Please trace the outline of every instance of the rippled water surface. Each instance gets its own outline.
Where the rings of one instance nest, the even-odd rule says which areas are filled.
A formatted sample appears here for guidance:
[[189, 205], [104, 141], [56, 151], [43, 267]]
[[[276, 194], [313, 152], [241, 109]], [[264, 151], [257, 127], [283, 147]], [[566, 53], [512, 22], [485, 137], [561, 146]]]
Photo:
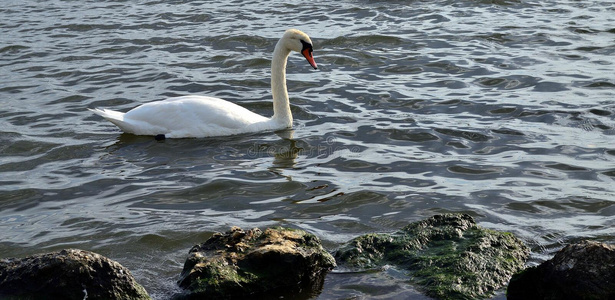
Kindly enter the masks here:
[[[227, 3], [191, 1], [5, 1], [0, 9], [0, 257], [20, 256], [71, 247], [99, 252], [127, 266], [155, 299], [166, 299], [175, 292], [175, 281], [190, 247], [234, 225], [246, 228], [279, 225], [301, 228], [318, 235], [331, 251], [350, 238], [369, 232], [387, 232], [440, 212], [467, 212], [485, 227], [514, 232], [533, 248], [533, 263], [546, 259], [563, 244], [584, 238], [615, 242], [615, 6], [612, 1], [551, 1], [462, 0], [456, 1], [292, 1], [288, 3], [237, 1]], [[295, 122], [293, 130], [218, 138], [164, 140], [125, 134], [86, 108], [102, 107], [126, 111], [140, 104], [176, 95], [201, 94], [223, 98], [270, 117], [269, 65], [274, 45], [286, 28], [300, 28], [313, 38], [319, 71], [313, 71], [300, 55], [292, 54], [288, 66], [288, 85]], [[358, 274], [335, 272], [328, 275], [320, 299], [360, 297], [385, 299], [415, 297], [417, 292], [393, 269], [378, 273]]]

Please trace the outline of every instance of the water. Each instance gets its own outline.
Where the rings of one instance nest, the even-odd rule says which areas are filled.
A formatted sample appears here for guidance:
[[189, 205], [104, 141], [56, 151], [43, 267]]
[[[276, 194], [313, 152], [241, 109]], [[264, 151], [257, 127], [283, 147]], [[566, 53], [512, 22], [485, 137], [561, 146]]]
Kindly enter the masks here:
[[[234, 225], [246, 228], [278, 225], [302, 228], [319, 236], [329, 251], [361, 233], [394, 231], [410, 222], [443, 212], [464, 212], [473, 215], [482, 226], [514, 232], [533, 248], [532, 264], [548, 258], [564, 244], [586, 238], [615, 243], [615, 6], [612, 1], [378, 1], [292, 1], [285, 4], [242, 1], [226, 3], [194, 1], [55, 1], [38, 2], [4, 1], [0, 17], [0, 257], [20, 256], [72, 247], [98, 252], [124, 264], [156, 299], [166, 299], [175, 292], [175, 283], [190, 246]], [[313, 71], [298, 53], [291, 56], [288, 66], [288, 83], [295, 123], [294, 130], [231, 137], [156, 141], [152, 138], [121, 134], [116, 127], [85, 110], [97, 106], [125, 111], [140, 104], [176, 95], [201, 94], [224, 98], [264, 115], [271, 115], [269, 68], [273, 47], [285, 28], [299, 27], [313, 38], [319, 71]], [[362, 298], [379, 299], [416, 297], [416, 290], [404, 283], [403, 274], [391, 269], [378, 273], [330, 273], [319, 299]]]

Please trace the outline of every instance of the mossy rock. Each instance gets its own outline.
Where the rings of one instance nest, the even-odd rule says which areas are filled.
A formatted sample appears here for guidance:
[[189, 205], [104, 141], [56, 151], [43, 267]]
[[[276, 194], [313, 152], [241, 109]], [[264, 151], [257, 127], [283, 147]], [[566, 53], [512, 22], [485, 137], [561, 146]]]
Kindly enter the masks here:
[[175, 297], [181, 299], [194, 299], [206, 297], [219, 299], [257, 297], [266, 293], [270, 295], [281, 291], [288, 293], [303, 291], [319, 291], [322, 287], [326, 273], [336, 266], [334, 258], [322, 247], [319, 238], [302, 230], [275, 227], [262, 231], [257, 228], [246, 231], [234, 226], [230, 231], [224, 234], [218, 233], [204, 243], [193, 247], [181, 273], [178, 284], [189, 292]]
[[440, 299], [472, 299], [490, 297], [498, 289], [504, 286], [515, 272], [522, 270], [529, 255], [529, 249], [511, 233], [500, 232], [479, 227], [470, 215], [464, 214], [446, 214], [434, 216], [428, 219], [410, 224], [394, 234], [369, 234], [355, 238], [337, 252], [335, 257], [339, 264], [356, 269], [365, 269], [378, 268], [385, 265], [391, 265], [407, 270], [410, 280], [419, 286], [428, 296]]

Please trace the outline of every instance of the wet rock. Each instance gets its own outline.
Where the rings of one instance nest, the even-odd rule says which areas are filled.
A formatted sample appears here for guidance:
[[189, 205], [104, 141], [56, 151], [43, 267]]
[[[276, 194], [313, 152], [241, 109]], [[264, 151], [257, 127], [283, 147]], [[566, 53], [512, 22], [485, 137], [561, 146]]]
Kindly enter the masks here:
[[281, 228], [269, 228], [263, 231], [257, 228], [245, 231], [233, 226], [230, 231], [224, 234], [217, 233], [204, 243], [193, 247], [185, 264], [178, 284], [189, 292], [177, 296], [178, 299], [227, 298], [253, 298], [265, 294], [271, 296], [281, 292], [285, 294], [303, 291], [321, 291], [326, 273], [336, 266], [334, 258], [322, 248], [320, 240], [313, 235], [301, 230]]
[[409, 271], [409, 279], [420, 287], [428, 296], [440, 299], [474, 299], [492, 296], [494, 291], [504, 286], [514, 273], [522, 269], [529, 254], [529, 249], [518, 239], [510, 233], [494, 231], [478, 227], [471, 216], [464, 214], [445, 214], [434, 216], [426, 220], [409, 224], [401, 230], [392, 234], [369, 234], [356, 238], [340, 249], [335, 256], [338, 263], [348, 268], [359, 269], [379, 268], [385, 265], [392, 265]]
[[529, 268], [513, 276], [508, 286], [507, 299], [615, 299], [615, 245], [608, 245], [603, 243], [588, 241], [584, 241], [579, 243], [566, 246], [551, 259], [538, 266]]
[[119, 299], [134, 300], [151, 299], [145, 289], [135, 281], [128, 269], [114, 261], [95, 253], [76, 249], [69, 249], [57, 252], [35, 255], [21, 259], [13, 258], [0, 260], [0, 299], [60, 299], [64, 300], [77, 299], [105, 299]]

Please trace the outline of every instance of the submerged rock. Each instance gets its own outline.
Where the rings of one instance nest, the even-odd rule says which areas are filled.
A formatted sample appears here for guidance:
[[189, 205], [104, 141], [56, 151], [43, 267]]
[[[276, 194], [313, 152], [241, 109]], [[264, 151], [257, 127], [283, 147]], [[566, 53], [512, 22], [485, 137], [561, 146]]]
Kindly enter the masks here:
[[466, 214], [447, 214], [434, 216], [426, 220], [409, 224], [401, 230], [392, 234], [368, 234], [354, 239], [336, 253], [336, 258], [339, 263], [351, 268], [362, 269], [378, 268], [385, 265], [392, 265], [408, 270], [410, 280], [419, 286], [428, 296], [440, 299], [473, 299], [491, 296], [494, 291], [504, 286], [513, 274], [523, 268], [529, 255], [529, 249], [518, 239], [510, 233], [494, 231], [478, 227], [472, 217]]
[[551, 259], [538, 266], [529, 268], [513, 276], [508, 286], [507, 299], [615, 299], [615, 246], [591, 241], [584, 241], [579, 243], [566, 246]]
[[114, 261], [95, 253], [76, 249], [69, 249], [56, 252], [36, 255], [20, 259], [13, 258], [0, 260], [0, 299], [60, 299], [64, 300], [77, 299], [107, 299], [119, 299], [134, 300], [151, 299], [144, 288], [135, 281], [128, 269]]
[[223, 298], [235, 298], [256, 297], [260, 294], [266, 293], [270, 295], [280, 292], [289, 293], [308, 290], [321, 291], [326, 273], [336, 266], [334, 258], [322, 248], [320, 240], [313, 235], [301, 230], [281, 228], [269, 228], [263, 231], [257, 228], [245, 231], [233, 226], [230, 231], [224, 234], [217, 233], [204, 243], [193, 247], [181, 273], [178, 284], [190, 292], [176, 297], [180, 299]]

